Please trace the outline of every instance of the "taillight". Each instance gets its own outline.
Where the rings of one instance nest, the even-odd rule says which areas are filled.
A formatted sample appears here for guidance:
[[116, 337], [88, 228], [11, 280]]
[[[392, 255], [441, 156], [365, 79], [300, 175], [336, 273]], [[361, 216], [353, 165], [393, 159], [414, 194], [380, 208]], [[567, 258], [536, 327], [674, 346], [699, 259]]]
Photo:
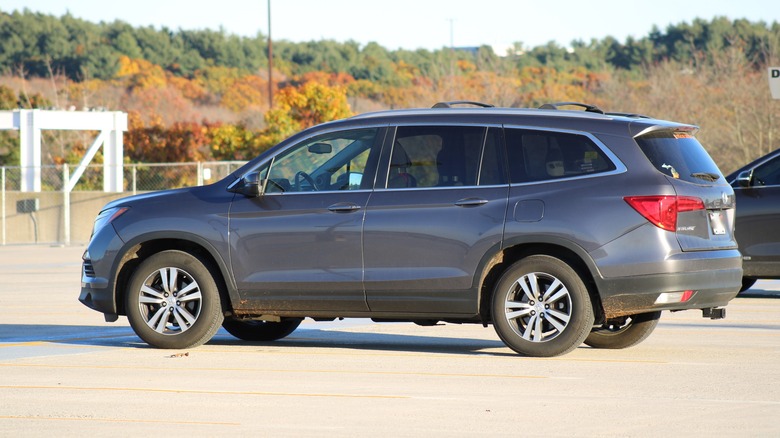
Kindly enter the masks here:
[[704, 203], [701, 199], [693, 197], [671, 196], [660, 196], [639, 196], [625, 197], [624, 200], [633, 208], [654, 225], [662, 229], [672, 231], [676, 231], [677, 219], [677, 215], [681, 212], [701, 210], [705, 209]]

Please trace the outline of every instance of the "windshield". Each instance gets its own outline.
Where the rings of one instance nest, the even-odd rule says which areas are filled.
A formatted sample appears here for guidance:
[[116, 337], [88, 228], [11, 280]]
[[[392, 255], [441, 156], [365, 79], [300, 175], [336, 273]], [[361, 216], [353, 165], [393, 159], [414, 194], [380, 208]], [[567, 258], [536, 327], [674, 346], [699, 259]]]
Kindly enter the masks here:
[[657, 170], [673, 178], [699, 184], [717, 181], [723, 176], [717, 166], [703, 147], [694, 136], [687, 132], [673, 131], [661, 131], [647, 134], [636, 139], [641, 149]]

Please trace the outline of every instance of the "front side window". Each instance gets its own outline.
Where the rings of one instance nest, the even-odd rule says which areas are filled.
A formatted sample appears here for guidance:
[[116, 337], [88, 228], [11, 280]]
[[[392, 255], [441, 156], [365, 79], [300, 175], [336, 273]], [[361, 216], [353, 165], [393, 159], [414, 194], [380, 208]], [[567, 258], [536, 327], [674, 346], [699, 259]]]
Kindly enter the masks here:
[[505, 139], [509, 164], [510, 176], [512, 183], [521, 183], [550, 180], [581, 176], [614, 170], [615, 166], [598, 146], [588, 137], [584, 135], [571, 133], [510, 128], [505, 130]]
[[266, 169], [267, 182], [266, 193], [354, 190], [370, 188], [371, 177], [365, 176], [372, 148], [375, 143], [378, 128], [371, 128], [337, 132], [315, 137], [305, 141], [291, 148], [274, 158], [271, 164], [270, 170]]
[[755, 168], [753, 175], [752, 184], [758, 186], [773, 186], [780, 185], [780, 157], [771, 160]]
[[387, 184], [387, 188], [440, 187], [471, 186], [477, 185], [480, 169], [482, 149], [485, 140], [486, 128], [471, 126], [400, 126], [397, 130], [392, 149]]

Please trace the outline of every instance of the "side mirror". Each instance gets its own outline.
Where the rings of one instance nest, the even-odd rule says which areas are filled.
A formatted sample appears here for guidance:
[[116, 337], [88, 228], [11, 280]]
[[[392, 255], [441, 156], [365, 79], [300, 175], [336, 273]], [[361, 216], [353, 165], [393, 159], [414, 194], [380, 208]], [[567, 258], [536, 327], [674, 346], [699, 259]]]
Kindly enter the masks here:
[[739, 187], [746, 188], [751, 187], [752, 183], [753, 175], [753, 170], [748, 170], [739, 173], [736, 179], [737, 184]]
[[230, 191], [252, 198], [260, 196], [262, 193], [262, 187], [260, 175], [260, 172], [251, 172], [243, 176], [242, 180]]
[[314, 154], [328, 154], [332, 153], [333, 148], [330, 144], [326, 143], [314, 143], [308, 147], [308, 152]]

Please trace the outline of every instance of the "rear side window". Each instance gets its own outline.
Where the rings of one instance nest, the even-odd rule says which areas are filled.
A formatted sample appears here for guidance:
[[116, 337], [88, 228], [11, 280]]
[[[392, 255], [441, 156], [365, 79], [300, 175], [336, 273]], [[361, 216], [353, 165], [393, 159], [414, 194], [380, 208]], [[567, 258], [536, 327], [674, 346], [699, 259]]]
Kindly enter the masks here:
[[509, 128], [505, 130], [507, 152], [512, 183], [519, 183], [550, 180], [581, 176], [614, 170], [615, 166], [606, 156], [602, 150], [587, 136], [570, 133]]
[[717, 166], [700, 143], [690, 133], [675, 131], [661, 131], [647, 134], [637, 138], [637, 142], [643, 152], [656, 169], [670, 177], [698, 184], [715, 181], [722, 176]]
[[480, 167], [480, 159], [487, 129], [483, 127], [459, 126], [400, 126], [397, 130], [392, 152], [387, 187], [392, 188], [471, 186], [477, 185]]

